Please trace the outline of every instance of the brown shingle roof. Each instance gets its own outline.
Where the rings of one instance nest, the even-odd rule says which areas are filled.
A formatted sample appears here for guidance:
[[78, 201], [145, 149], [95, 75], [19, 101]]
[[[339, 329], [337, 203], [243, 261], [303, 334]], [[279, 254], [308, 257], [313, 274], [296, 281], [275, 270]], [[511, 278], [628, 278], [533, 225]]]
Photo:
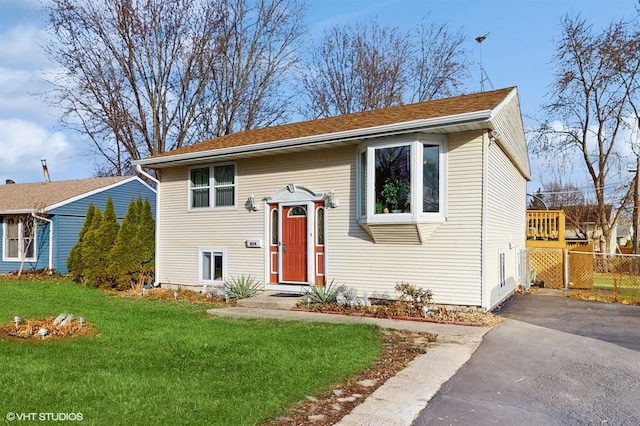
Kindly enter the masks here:
[[293, 139], [374, 127], [416, 120], [438, 118], [494, 109], [514, 88], [506, 88], [498, 90], [412, 104], [397, 106], [327, 118], [275, 126], [240, 132], [208, 140], [175, 150], [156, 155], [150, 158], [158, 158], [176, 155], [194, 153], [261, 143]]
[[116, 177], [108, 177], [73, 180], [32, 183], [14, 184], [4, 184], [0, 185], [0, 213], [11, 211], [24, 211], [37, 210], [57, 204], [81, 195], [90, 192], [106, 187], [131, 178], [131, 176], [118, 176]]

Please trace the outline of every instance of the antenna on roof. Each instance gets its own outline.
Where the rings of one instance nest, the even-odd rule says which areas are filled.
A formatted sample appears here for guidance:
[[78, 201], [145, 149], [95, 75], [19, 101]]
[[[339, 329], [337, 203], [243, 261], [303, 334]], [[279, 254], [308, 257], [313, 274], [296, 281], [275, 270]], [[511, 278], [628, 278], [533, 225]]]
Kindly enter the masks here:
[[47, 165], [46, 164], [46, 159], [42, 159], [41, 162], [45, 179], [46, 182], [51, 182], [50, 177]]
[[484, 81], [488, 81], [493, 91], [494, 88], [493, 85], [483, 67], [482, 56], [482, 43], [487, 37], [490, 33], [489, 32], [485, 34], [477, 37], [475, 39], [480, 46], [480, 91], [483, 92], [484, 90]]

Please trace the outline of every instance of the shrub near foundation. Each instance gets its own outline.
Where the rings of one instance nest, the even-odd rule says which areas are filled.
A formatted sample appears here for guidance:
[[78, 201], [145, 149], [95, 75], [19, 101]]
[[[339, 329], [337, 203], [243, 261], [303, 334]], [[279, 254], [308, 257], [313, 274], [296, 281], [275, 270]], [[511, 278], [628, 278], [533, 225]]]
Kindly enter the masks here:
[[263, 288], [263, 284], [254, 277], [250, 275], [246, 276], [244, 274], [239, 276], [226, 279], [223, 286], [223, 291], [226, 299], [239, 299], [253, 297]]

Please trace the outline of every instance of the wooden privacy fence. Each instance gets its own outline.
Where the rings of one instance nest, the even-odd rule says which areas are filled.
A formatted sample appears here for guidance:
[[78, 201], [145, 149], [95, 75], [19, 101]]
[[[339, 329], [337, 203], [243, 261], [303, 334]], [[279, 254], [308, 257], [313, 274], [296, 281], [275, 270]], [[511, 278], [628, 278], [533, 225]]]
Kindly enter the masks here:
[[530, 269], [535, 272], [535, 281], [544, 282], [544, 286], [548, 288], [565, 289], [596, 290], [602, 293], [626, 296], [640, 296], [640, 255], [613, 254], [593, 252], [592, 244], [564, 249], [552, 248], [529, 248]]
[[594, 259], [593, 246], [588, 247], [575, 247], [568, 252], [569, 283], [568, 287], [576, 289], [586, 289], [591, 290], [594, 286]]
[[563, 289], [567, 288], [574, 289], [593, 289], [594, 285], [594, 265], [593, 244], [574, 247], [570, 249], [550, 248], [529, 248], [530, 262], [530, 267], [535, 273], [535, 280], [539, 282], [544, 282], [544, 286], [548, 288]]
[[564, 250], [557, 248], [529, 248], [530, 264], [531, 270], [535, 271], [535, 282], [544, 282], [544, 286], [550, 288], [564, 288], [564, 273], [563, 264]]

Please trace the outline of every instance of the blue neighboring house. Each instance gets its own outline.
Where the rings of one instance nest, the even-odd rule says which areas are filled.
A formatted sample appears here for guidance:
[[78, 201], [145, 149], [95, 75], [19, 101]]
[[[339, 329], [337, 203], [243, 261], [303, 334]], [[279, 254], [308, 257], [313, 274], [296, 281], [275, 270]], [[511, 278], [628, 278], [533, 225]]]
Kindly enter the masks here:
[[117, 216], [121, 220], [126, 213], [131, 200], [140, 197], [149, 200], [155, 218], [156, 191], [138, 177], [124, 176], [20, 184], [9, 181], [0, 188], [0, 274], [24, 270], [50, 269], [60, 273], [68, 273], [66, 264], [69, 252], [78, 240], [78, 235], [84, 223], [88, 207], [91, 202], [103, 212], [108, 197], [112, 198]]

